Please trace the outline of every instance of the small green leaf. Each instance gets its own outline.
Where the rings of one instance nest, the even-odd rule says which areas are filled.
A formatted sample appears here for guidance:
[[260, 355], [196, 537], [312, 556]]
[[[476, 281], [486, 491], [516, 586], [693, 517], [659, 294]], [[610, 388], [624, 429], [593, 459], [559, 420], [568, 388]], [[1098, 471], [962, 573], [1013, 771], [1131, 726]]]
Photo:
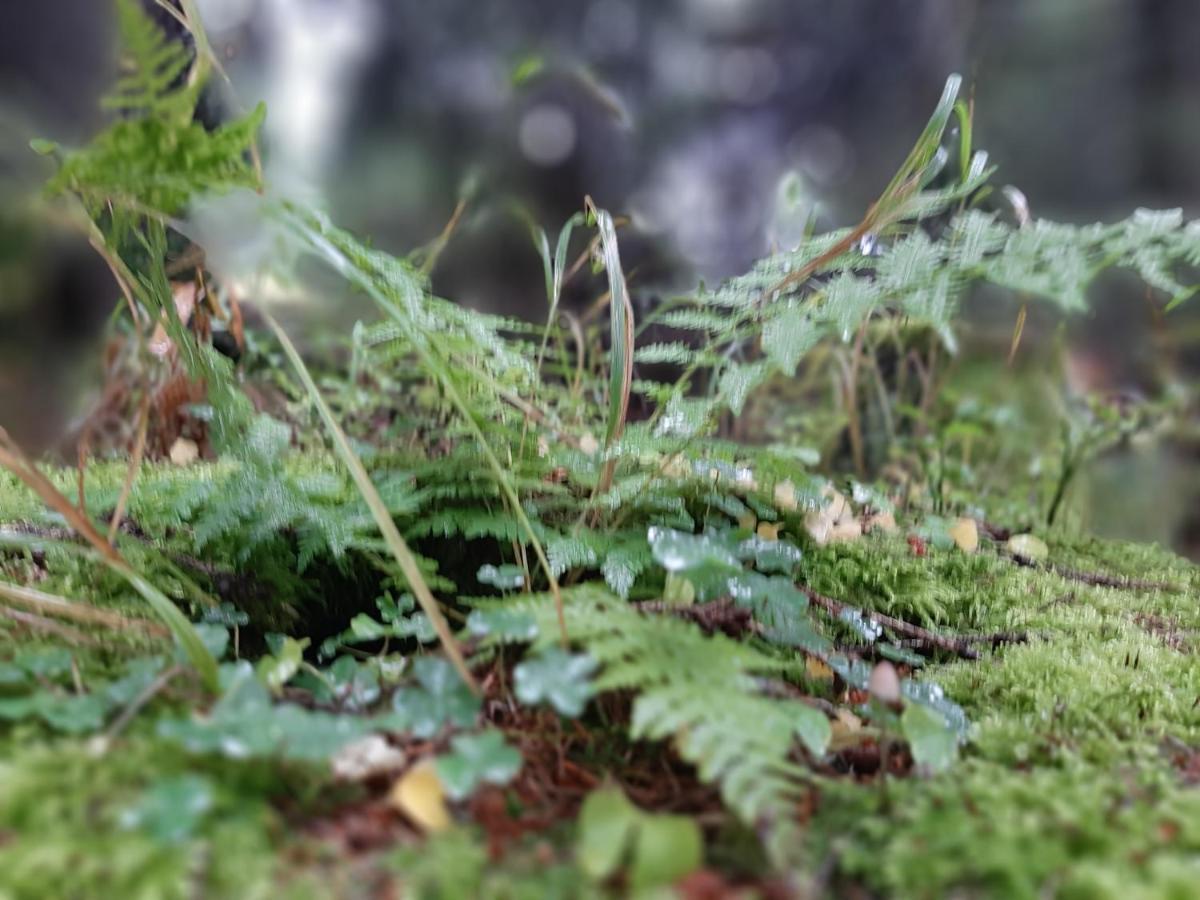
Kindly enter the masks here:
[[491, 564], [487, 564], [480, 567], [477, 573], [477, 579], [480, 583], [492, 586], [502, 591], [517, 590], [524, 586], [525, 578], [524, 571], [518, 566], [507, 564], [498, 567]]
[[49, 156], [55, 154], [59, 149], [59, 144], [51, 140], [39, 138], [35, 138], [29, 141], [30, 148], [36, 153], [43, 156]]
[[545, 58], [538, 54], [532, 54], [522, 57], [514, 66], [510, 75], [511, 82], [514, 87], [521, 86], [542, 72], [546, 66]]
[[786, 575], [791, 574], [802, 559], [803, 555], [800, 549], [787, 540], [766, 540], [756, 535], [739, 544], [736, 551], [739, 558], [753, 562], [755, 569], [763, 573], [778, 573]]
[[310, 638], [298, 640], [287, 636], [273, 656], [265, 656], [259, 662], [256, 670], [259, 677], [272, 692], [278, 694], [286, 683], [297, 673], [303, 661], [303, 653], [310, 643]]
[[547, 701], [561, 714], [574, 717], [580, 715], [593, 692], [589, 679], [598, 666], [596, 660], [586, 655], [572, 655], [556, 647], [545, 650], [537, 657], [527, 659], [517, 666], [514, 671], [516, 697], [524, 704], [531, 705]]
[[175, 845], [188, 840], [214, 805], [213, 787], [209, 779], [193, 774], [186, 774], [158, 782], [146, 791], [139, 802], [121, 815], [119, 824], [128, 829], [142, 829], [160, 844]]
[[665, 570], [673, 573], [684, 572], [703, 567], [712, 567], [741, 570], [741, 563], [727, 545], [712, 535], [690, 535], [673, 529], [651, 526], [647, 535], [655, 561]]
[[939, 713], [921, 704], [909, 703], [900, 718], [902, 732], [909, 743], [915, 764], [924, 770], [935, 773], [947, 769], [957, 758], [957, 738], [954, 731]]
[[379, 728], [379, 724], [368, 717], [345, 715], [339, 716], [320, 711], [311, 711], [292, 704], [273, 704], [269, 693], [248, 662], [222, 665], [220, 673], [225, 693], [205, 718], [163, 719], [158, 722], [158, 734], [196, 753], [219, 753], [230, 758], [275, 757], [313, 762], [326, 760], [343, 746]]
[[639, 823], [640, 814], [618, 787], [605, 787], [592, 792], [583, 803], [578, 820], [578, 837], [576, 855], [580, 868], [593, 880], [602, 880], [613, 874], [620, 866], [635, 828]]
[[630, 874], [631, 884], [635, 891], [672, 884], [699, 867], [703, 861], [703, 843], [699, 827], [693, 819], [680, 815], [647, 815], [641, 817], [636, 836]]
[[459, 677], [450, 663], [438, 657], [421, 657], [413, 666], [420, 687], [398, 690], [393, 699], [393, 708], [402, 727], [411, 731], [416, 737], [429, 738], [437, 734], [444, 726], [467, 727], [473, 725], [479, 710], [479, 701]]
[[455, 737], [452, 743], [453, 752], [436, 760], [436, 769], [449, 797], [458, 800], [468, 797], [482, 782], [497, 785], [507, 784], [520, 771], [522, 760], [520, 753], [505, 742], [503, 735], [499, 730], [489, 730], [475, 735], [462, 735]]
[[109, 705], [103, 697], [95, 694], [73, 695], [62, 697], [44, 693], [37, 695], [40, 699], [38, 713], [47, 724], [63, 732], [75, 734], [99, 730], [103, 725]]
[[353, 639], [360, 641], [378, 640], [390, 636], [391, 630], [365, 613], [360, 613], [352, 618], [349, 624], [349, 630]]
[[831, 723], [824, 713], [817, 709], [801, 704], [794, 705], [796, 716], [794, 728], [797, 735], [811, 754], [817, 757], [822, 756], [827, 748], [832, 735]]
[[467, 620], [467, 629], [473, 634], [483, 637], [493, 637], [502, 641], [513, 641], [526, 642], [531, 641], [538, 636], [538, 626], [533, 616], [528, 613], [497, 608], [473, 610]]

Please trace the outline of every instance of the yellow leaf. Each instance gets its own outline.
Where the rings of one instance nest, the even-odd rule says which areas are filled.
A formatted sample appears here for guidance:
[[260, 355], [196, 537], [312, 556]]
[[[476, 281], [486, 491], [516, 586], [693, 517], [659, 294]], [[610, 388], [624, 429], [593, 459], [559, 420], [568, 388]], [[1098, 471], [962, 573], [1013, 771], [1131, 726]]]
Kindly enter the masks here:
[[749, 530], [754, 529], [757, 523], [757, 517], [751, 512], [749, 512], [739, 518], [738, 523], [740, 528]]
[[427, 833], [436, 833], [446, 830], [451, 824], [451, 818], [446, 804], [444, 788], [432, 760], [427, 759], [415, 765], [393, 785], [388, 798], [390, 805], [402, 813], [415, 824]]
[[859, 744], [863, 737], [862, 733], [863, 724], [861, 719], [849, 710], [844, 708], [838, 710], [836, 716], [831, 722], [831, 738], [829, 746], [831, 750], [835, 751]]
[[757, 527], [757, 536], [763, 540], [770, 542], [777, 541], [781, 525], [777, 523], [760, 522]]
[[974, 553], [978, 546], [978, 530], [975, 520], [970, 518], [959, 518], [948, 530], [949, 535], [960, 549], [968, 553]]
[[865, 533], [870, 533], [876, 531], [880, 531], [888, 533], [895, 533], [897, 530], [897, 524], [892, 512], [881, 512], [870, 515], [863, 524], [863, 529]]
[[828, 681], [832, 681], [834, 674], [832, 669], [822, 660], [809, 656], [806, 660], [806, 674], [811, 678], [815, 680]]
[[792, 511], [796, 510], [798, 505], [795, 494], [795, 488], [793, 482], [789, 479], [777, 483], [774, 488], [773, 497], [775, 505], [781, 509], [787, 511]]
[[199, 456], [199, 449], [197, 443], [187, 438], [178, 437], [169, 449], [169, 457], [175, 466], [185, 466], [197, 460]]

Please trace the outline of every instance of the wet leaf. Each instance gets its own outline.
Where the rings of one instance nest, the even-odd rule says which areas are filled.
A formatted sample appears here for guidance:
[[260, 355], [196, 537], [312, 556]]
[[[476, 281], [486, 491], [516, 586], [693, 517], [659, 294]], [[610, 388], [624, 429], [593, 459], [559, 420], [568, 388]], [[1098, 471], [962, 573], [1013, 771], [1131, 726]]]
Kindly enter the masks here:
[[703, 860], [703, 842], [699, 827], [693, 819], [679, 815], [643, 815], [637, 829], [630, 872], [631, 885], [635, 891], [671, 884], [699, 867]]
[[522, 760], [520, 752], [505, 742], [503, 734], [497, 730], [489, 730], [479, 734], [456, 736], [452, 742], [452, 753], [439, 757], [436, 761], [436, 769], [447, 794], [454, 799], [462, 799], [470, 795], [480, 784], [487, 783], [497, 785], [507, 784], [520, 771]]
[[195, 774], [185, 774], [158, 782], [146, 791], [139, 802], [121, 815], [119, 824], [128, 829], [140, 829], [160, 843], [171, 845], [182, 843], [190, 838], [214, 805], [213, 786], [209, 779]]
[[372, 719], [359, 716], [339, 716], [317, 710], [308, 710], [293, 704], [274, 704], [270, 694], [247, 661], [221, 666], [223, 694], [208, 715], [184, 719], [161, 719], [158, 724], [158, 735], [197, 753], [217, 753], [231, 758], [276, 757], [308, 761], [325, 761], [342, 747], [379, 727]]
[[579, 716], [594, 691], [589, 680], [597, 667], [597, 662], [592, 657], [582, 654], [570, 654], [556, 647], [543, 651], [539, 656], [525, 660], [514, 669], [514, 685], [517, 698], [524, 704], [531, 705], [547, 701], [560, 713], [567, 716]]
[[634, 829], [639, 821], [639, 812], [617, 787], [605, 787], [592, 792], [583, 803], [578, 820], [578, 839], [576, 849], [576, 857], [582, 870], [595, 881], [607, 878], [617, 871], [628, 847]]
[[392, 702], [397, 725], [419, 737], [425, 738], [434, 737], [444, 726], [467, 727], [473, 725], [479, 709], [479, 702], [449, 663], [438, 657], [421, 657], [414, 665], [414, 671], [420, 686], [397, 691]]
[[[752, 562], [756, 570], [763, 573], [778, 573], [786, 575], [791, 574], [802, 559], [803, 555], [801, 550], [790, 542], [778, 539], [777, 533], [779, 526], [762, 523], [759, 527], [759, 533], [739, 544], [737, 548], [737, 557]], [[762, 535], [764, 526], [774, 532], [773, 537], [767, 538]]]
[[524, 571], [520, 567], [510, 564], [498, 566], [486, 564], [479, 568], [476, 578], [479, 582], [496, 588], [502, 591], [519, 590], [525, 583]]
[[535, 618], [529, 613], [496, 608], [472, 610], [467, 620], [467, 628], [470, 633], [483, 637], [493, 637], [502, 641], [529, 642], [538, 636], [538, 627]]
[[668, 528], [652, 526], [647, 535], [655, 561], [665, 570], [672, 573], [685, 572], [704, 567], [713, 567], [727, 569], [741, 569], [740, 562], [726, 543], [710, 534], [692, 535]]
[[957, 735], [941, 715], [925, 705], [909, 703], [900, 718], [902, 732], [909, 743], [915, 764], [924, 770], [935, 773], [950, 768], [957, 756]]

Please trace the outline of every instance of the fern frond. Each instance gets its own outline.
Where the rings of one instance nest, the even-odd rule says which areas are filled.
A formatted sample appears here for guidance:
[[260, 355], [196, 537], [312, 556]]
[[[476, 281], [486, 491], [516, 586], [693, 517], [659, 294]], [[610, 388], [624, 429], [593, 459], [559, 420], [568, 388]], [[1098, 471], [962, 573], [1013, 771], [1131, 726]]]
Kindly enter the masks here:
[[[722, 635], [707, 636], [694, 624], [668, 617], [645, 616], [596, 585], [586, 585], [564, 592], [566, 622], [572, 639], [603, 665], [595, 686], [599, 689], [636, 691], [630, 729], [633, 738], [673, 739], [680, 756], [695, 766], [703, 779], [718, 784], [725, 803], [744, 821], [765, 831], [769, 850], [780, 860], [798, 851], [794, 806], [807, 775], [794, 758], [800, 746], [817, 755], [823, 753], [831, 731], [826, 716], [805, 703], [763, 696], [759, 679], [779, 672], [786, 666], [779, 660]], [[538, 626], [538, 644], [552, 642], [556, 634], [555, 610], [548, 597], [523, 596], [494, 607], [532, 616]]]
[[192, 54], [186, 45], [167, 36], [146, 13], [137, 0], [117, 0], [117, 19], [122, 45], [121, 64], [122, 72], [110, 94], [101, 99], [105, 108], [140, 117], [160, 117], [170, 119], [190, 119], [200, 85], [183, 86], [184, 77], [192, 63]]

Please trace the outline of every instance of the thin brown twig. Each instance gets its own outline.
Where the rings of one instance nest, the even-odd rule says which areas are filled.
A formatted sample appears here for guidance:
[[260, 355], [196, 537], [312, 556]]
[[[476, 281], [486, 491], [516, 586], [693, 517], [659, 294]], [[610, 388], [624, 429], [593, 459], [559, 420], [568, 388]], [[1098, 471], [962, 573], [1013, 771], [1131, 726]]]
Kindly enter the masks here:
[[69, 619], [78, 622], [100, 625], [116, 630], [139, 629], [148, 633], [165, 636], [169, 633], [163, 625], [140, 618], [130, 617], [111, 611], [71, 601], [63, 597], [42, 592], [32, 588], [0, 582], [0, 595], [11, 602], [45, 615]]
[[839, 616], [848, 609], [854, 609], [873, 622], [905, 636], [922, 642], [926, 645], [947, 651], [966, 659], [979, 659], [979, 652], [973, 648], [971, 641], [956, 637], [941, 635], [924, 628], [884, 614], [866, 610], [861, 610], [820, 594], [805, 586], [798, 586], [806, 595], [812, 604], [835, 616]]
[[32, 630], [52, 634], [70, 643], [91, 646], [96, 646], [100, 643], [94, 638], [79, 630], [39, 615], [5, 606], [0, 606], [0, 615], [18, 623]]
[[1133, 591], [1147, 591], [1158, 590], [1174, 592], [1181, 592], [1185, 589], [1176, 583], [1160, 581], [1144, 580], [1098, 572], [1092, 572], [1076, 569], [1055, 563], [1041, 563], [1019, 554], [1005, 554], [1011, 561], [1020, 566], [1045, 571], [1063, 578], [1091, 586], [1104, 587]]
[[37, 469], [11, 439], [4, 429], [0, 427], [0, 466], [9, 469], [51, 508], [65, 518], [68, 525], [82, 536], [110, 563], [127, 570], [128, 566], [121, 555], [105, 538], [82, 512], [70, 503], [48, 478]]
[[148, 685], [127, 705], [113, 722], [103, 736], [106, 741], [111, 741], [123, 731], [141, 709], [168, 685], [170, 681], [185, 671], [181, 666], [176, 665], [164, 671]]

